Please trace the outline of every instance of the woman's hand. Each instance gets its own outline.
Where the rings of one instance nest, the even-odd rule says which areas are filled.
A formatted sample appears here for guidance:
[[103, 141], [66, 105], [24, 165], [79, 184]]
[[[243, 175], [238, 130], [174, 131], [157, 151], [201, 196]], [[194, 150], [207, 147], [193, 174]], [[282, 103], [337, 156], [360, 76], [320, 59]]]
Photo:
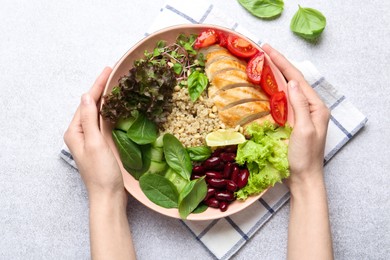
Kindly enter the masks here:
[[125, 190], [121, 173], [118, 163], [114, 155], [99, 129], [98, 120], [99, 115], [97, 105], [109, 76], [111, 72], [111, 68], [105, 68], [88, 93], [84, 94], [81, 99], [81, 103], [77, 110], [71, 123], [64, 136], [65, 142], [69, 148], [75, 160], [80, 173], [88, 191], [90, 207], [90, 235], [91, 255], [92, 259], [135, 259], [135, 254], [126, 213], [127, 198], [127, 194]]
[[82, 96], [80, 104], [69, 127], [65, 133], [64, 140], [71, 152], [74, 158], [80, 173], [88, 191], [90, 198], [99, 194], [105, 194], [124, 193], [124, 186], [122, 177], [119, 166], [110, 148], [100, 132], [98, 121], [98, 111], [97, 104], [102, 94], [108, 78], [111, 72], [111, 68], [106, 67], [97, 79], [90, 90]]
[[301, 72], [297, 69], [283, 56], [269, 45], [265, 45], [263, 48], [288, 81], [288, 98], [293, 110], [295, 121], [289, 144], [288, 157], [290, 166], [291, 176], [288, 181], [287, 184], [292, 188], [313, 178], [322, 178], [322, 174], [324, 155], [324, 149], [330, 113], [328, 109], [313, 89], [304, 78]]
[[287, 93], [289, 101], [292, 106], [295, 120], [289, 144], [288, 155], [291, 175], [287, 181], [291, 192], [290, 209], [290, 218], [288, 238], [288, 259], [297, 259], [301, 260], [306, 259], [333, 259], [332, 243], [329, 219], [326, 190], [323, 175], [323, 164], [325, 143], [330, 113], [328, 109], [304, 78], [302, 74], [285, 58], [278, 52], [268, 45], [264, 45], [263, 48], [288, 81]]

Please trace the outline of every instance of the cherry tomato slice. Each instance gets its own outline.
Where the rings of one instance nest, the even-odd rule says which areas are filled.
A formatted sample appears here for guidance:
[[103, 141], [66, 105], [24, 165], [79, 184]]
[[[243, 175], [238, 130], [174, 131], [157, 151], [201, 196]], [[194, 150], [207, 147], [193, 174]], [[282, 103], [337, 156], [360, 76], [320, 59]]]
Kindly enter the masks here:
[[217, 30], [216, 32], [218, 35], [219, 45], [222, 47], [227, 47], [227, 43], [228, 35], [225, 33], [221, 31]]
[[241, 38], [234, 35], [229, 35], [227, 41], [227, 46], [229, 51], [234, 55], [238, 57], [245, 58], [250, 58], [255, 55], [258, 51], [251, 43]]
[[218, 42], [218, 35], [215, 30], [211, 29], [206, 29], [206, 30], [200, 33], [195, 42], [194, 47], [197, 49], [210, 46]]
[[275, 78], [271, 69], [268, 64], [264, 64], [260, 82], [260, 85], [265, 92], [270, 96], [279, 91], [278, 88]]
[[250, 81], [255, 84], [259, 84], [261, 80], [262, 73], [264, 61], [264, 53], [260, 51], [256, 55], [251, 58], [247, 65], [246, 70], [247, 75]]
[[281, 126], [284, 126], [287, 120], [287, 115], [288, 111], [287, 104], [287, 99], [285, 93], [282, 91], [278, 91], [280, 92], [277, 92], [272, 95], [270, 100], [271, 114], [276, 123]]

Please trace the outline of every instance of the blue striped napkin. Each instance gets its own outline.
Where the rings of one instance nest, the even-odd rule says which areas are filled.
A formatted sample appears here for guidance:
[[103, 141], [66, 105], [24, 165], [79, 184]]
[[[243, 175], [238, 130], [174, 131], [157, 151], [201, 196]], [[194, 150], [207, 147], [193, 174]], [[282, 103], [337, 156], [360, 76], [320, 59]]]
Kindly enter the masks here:
[[[284, 184], [278, 183], [256, 202], [241, 212], [218, 220], [206, 221], [181, 221], [200, 243], [217, 259], [228, 259], [234, 255], [290, 198], [289, 190]], [[330, 160], [342, 146], [343, 147], [365, 124], [368, 119], [352, 105], [345, 96], [339, 93], [317, 70], [313, 64], [308, 61], [294, 63], [302, 72], [307, 80], [331, 110], [331, 117], [329, 125], [326, 145], [324, 163]], [[238, 24], [232, 21], [206, 1], [196, 1], [196, 4], [189, 4], [189, 1], [171, 0], [161, 10], [160, 14], [145, 35], [150, 34], [159, 29], [177, 24], [190, 23], [200, 23], [215, 24], [233, 29], [249, 37], [254, 41], [260, 44], [261, 42], [256, 36], [247, 31]], [[76, 164], [65, 144], [60, 153], [60, 157], [76, 168]]]

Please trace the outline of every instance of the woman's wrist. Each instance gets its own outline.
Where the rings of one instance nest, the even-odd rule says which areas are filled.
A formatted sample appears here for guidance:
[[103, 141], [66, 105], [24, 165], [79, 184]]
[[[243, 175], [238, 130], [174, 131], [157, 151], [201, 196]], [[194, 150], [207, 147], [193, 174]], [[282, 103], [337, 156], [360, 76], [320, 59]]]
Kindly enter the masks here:
[[119, 189], [121, 190], [92, 190], [88, 192], [90, 207], [100, 207], [113, 206], [123, 208], [125, 211], [126, 209], [128, 199], [127, 192], [123, 189]]
[[310, 172], [304, 173], [292, 173], [288, 181], [288, 185], [292, 196], [295, 197], [305, 197], [314, 191], [323, 191], [325, 186], [324, 181], [323, 175], [323, 171], [324, 170], [321, 169]]

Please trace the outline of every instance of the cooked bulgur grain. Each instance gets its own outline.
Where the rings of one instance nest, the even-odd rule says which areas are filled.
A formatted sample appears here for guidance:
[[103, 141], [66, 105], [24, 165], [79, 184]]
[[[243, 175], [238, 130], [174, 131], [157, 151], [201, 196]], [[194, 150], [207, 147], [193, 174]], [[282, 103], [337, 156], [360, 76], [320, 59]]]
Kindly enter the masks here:
[[176, 136], [182, 143], [186, 147], [205, 145], [205, 138], [208, 133], [225, 128], [225, 126], [221, 121], [218, 116], [216, 108], [211, 100], [207, 98], [205, 91], [196, 102], [192, 102], [189, 97], [187, 88], [179, 88], [175, 87], [172, 99], [172, 113], [166, 114], [160, 119], [163, 133], [170, 133]]

